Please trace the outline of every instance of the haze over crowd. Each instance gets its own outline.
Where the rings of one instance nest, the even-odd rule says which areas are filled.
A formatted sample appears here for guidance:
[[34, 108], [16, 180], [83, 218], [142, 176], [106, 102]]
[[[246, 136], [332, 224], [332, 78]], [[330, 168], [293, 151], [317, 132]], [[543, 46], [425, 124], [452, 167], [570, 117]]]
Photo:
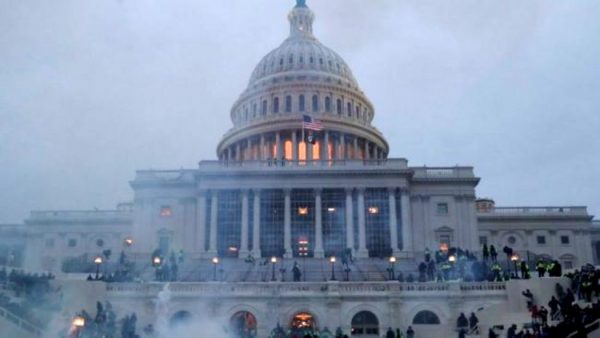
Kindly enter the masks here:
[[[192, 0], [20, 1], [0, 0], [0, 219], [0, 223], [21, 223], [31, 209], [108, 209], [133, 197], [128, 183], [138, 169], [166, 169], [195, 168], [200, 159], [214, 159], [217, 142], [232, 125], [228, 110], [246, 85], [252, 70], [262, 57], [281, 43], [288, 33], [287, 14], [294, 0]], [[591, 213], [600, 214], [600, 136], [600, 20], [600, 1], [488, 1], [308, 0], [308, 4], [316, 13], [315, 31], [318, 38], [345, 58], [363, 90], [375, 105], [375, 124], [390, 142], [390, 157], [406, 157], [411, 165], [445, 166], [472, 165], [482, 180], [477, 190], [480, 197], [493, 197], [499, 205], [588, 205]]]

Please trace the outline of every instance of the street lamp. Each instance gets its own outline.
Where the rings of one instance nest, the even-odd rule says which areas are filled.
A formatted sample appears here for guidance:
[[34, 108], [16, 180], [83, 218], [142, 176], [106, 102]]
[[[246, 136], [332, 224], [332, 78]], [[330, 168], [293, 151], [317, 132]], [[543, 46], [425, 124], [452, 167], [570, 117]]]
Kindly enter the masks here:
[[96, 280], [100, 278], [99, 277], [100, 266], [103, 262], [103, 260], [102, 256], [99, 256], [99, 255], [95, 257], [94, 262], [96, 265]]
[[517, 276], [518, 272], [517, 261], [518, 263], [519, 257], [517, 254], [513, 254], [510, 258], [514, 265], [515, 276]]
[[395, 280], [395, 269], [396, 257], [392, 256], [389, 258], [390, 266], [390, 280]]
[[215, 256], [215, 257], [212, 258], [212, 263], [214, 267], [213, 272], [213, 280], [216, 281], [217, 281], [217, 266], [219, 263], [219, 258]]
[[134, 242], [132, 238], [130, 237], [128, 237], [124, 239], [124, 244], [126, 247], [130, 247], [132, 246]]
[[273, 256], [272, 258], [271, 256], [272, 270], [272, 281], [276, 281], [275, 272], [275, 266], [277, 262], [277, 257]]
[[330, 257], [331, 269], [331, 280], [334, 281], [336, 280], [335, 275], [335, 268], [336, 258], [337, 257], [334, 256]]
[[85, 326], [85, 318], [82, 316], [78, 315], [73, 319], [72, 324], [74, 328], [75, 333], [75, 337], [79, 337], [79, 333], [81, 329]]

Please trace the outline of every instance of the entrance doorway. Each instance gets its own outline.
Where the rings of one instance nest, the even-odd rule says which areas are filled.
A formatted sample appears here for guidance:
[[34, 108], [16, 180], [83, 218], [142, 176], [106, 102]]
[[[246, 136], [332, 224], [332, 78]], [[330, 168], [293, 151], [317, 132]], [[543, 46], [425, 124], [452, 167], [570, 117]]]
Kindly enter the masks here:
[[292, 319], [290, 326], [291, 333], [290, 337], [303, 337], [307, 334], [313, 335], [315, 328], [316, 330], [316, 325], [314, 316], [310, 313], [306, 312], [300, 312], [295, 315]]
[[230, 327], [231, 337], [238, 338], [255, 338], [257, 334], [257, 324], [256, 317], [251, 313], [247, 311], [239, 311], [232, 316], [230, 320]]
[[361, 311], [355, 315], [352, 319], [351, 324], [351, 333], [352, 337], [363, 338], [377, 338], [379, 335], [379, 323], [378, 319], [372, 312], [368, 311]]

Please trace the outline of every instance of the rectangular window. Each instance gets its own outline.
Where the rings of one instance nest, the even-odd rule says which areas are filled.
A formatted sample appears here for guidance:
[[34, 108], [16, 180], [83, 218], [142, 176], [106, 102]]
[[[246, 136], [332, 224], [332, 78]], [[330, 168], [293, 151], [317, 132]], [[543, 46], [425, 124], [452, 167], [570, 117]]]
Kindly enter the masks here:
[[286, 96], [286, 99], [285, 104], [286, 108], [285, 109], [286, 113], [290, 113], [292, 110], [292, 97], [290, 96]]
[[448, 215], [449, 212], [448, 203], [437, 203], [437, 208], [436, 208], [438, 216], [439, 215]]
[[162, 206], [160, 210], [160, 216], [163, 217], [168, 217], [172, 216], [172, 210], [170, 206]]
[[566, 245], [570, 243], [570, 239], [569, 236], [561, 236], [561, 244]]
[[76, 239], [69, 239], [68, 244], [68, 246], [72, 248], [72, 247], [76, 247], [77, 243]]
[[482, 247], [485, 243], [486, 246], [488, 243], [488, 241], [486, 236], [479, 236], [479, 243]]
[[537, 244], [546, 244], [546, 240], [545, 236], [537, 236]]

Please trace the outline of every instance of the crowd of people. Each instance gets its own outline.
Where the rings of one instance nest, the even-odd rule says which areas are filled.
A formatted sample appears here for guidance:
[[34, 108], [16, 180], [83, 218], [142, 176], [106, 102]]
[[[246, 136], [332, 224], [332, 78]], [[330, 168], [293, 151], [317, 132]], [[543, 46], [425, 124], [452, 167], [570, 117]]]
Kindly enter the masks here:
[[[334, 332], [330, 331], [326, 326], [323, 330], [312, 329], [314, 328], [292, 329], [285, 330], [278, 324], [277, 327], [272, 330], [268, 338], [348, 338], [351, 336], [345, 333], [344, 333], [342, 329], [338, 327]], [[404, 331], [398, 328], [394, 329], [389, 327], [382, 337], [387, 338], [415, 338], [415, 332], [411, 325]], [[253, 337], [231, 337], [234, 338], [255, 338]]]
[[93, 338], [97, 337], [114, 338], [141, 338], [136, 332], [137, 317], [135, 313], [126, 316], [118, 320], [110, 302], [103, 303], [97, 301], [96, 308], [96, 314], [93, 315], [83, 310], [74, 317], [80, 322], [71, 324], [68, 328], [63, 329], [60, 335], [61, 338], [69, 338], [73, 337], [82, 338]]

